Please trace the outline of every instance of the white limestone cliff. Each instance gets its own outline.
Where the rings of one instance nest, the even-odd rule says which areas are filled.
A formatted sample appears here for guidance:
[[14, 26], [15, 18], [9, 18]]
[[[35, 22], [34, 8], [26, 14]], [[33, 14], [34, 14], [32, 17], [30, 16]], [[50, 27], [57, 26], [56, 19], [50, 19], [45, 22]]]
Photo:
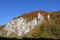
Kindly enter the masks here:
[[19, 36], [20, 36], [27, 33], [28, 32], [34, 28], [34, 26], [38, 25], [36, 24], [41, 24], [44, 19], [44, 16], [40, 13], [38, 13], [38, 16], [31, 21], [27, 22], [25, 21], [27, 20], [22, 17], [15, 19], [10, 22], [8, 22], [6, 26], [5, 25], [4, 30], [8, 31], [7, 32], [7, 36], [8, 36], [13, 32], [17, 34]]
[[50, 21], [50, 15], [47, 15], [48, 20]]

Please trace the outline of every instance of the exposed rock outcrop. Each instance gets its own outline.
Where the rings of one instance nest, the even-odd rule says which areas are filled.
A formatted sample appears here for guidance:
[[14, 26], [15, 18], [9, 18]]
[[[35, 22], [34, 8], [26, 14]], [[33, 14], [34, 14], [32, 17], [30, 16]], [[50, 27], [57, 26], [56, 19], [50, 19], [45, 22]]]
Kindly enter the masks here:
[[[45, 31], [44, 31], [45, 34], [47, 32], [49, 31], [49, 32], [51, 32], [52, 28], [54, 29], [52, 26], [54, 26], [55, 24], [58, 25], [58, 22], [56, 20], [58, 20], [60, 17], [59, 15], [60, 15], [60, 12], [58, 16], [57, 14], [55, 14], [56, 12], [35, 11], [35, 12], [30, 12], [31, 13], [23, 14], [23, 15], [16, 18], [13, 18], [10, 22], [7, 23], [4, 27], [0, 27], [0, 37], [16, 37], [16, 38], [19, 38], [23, 36], [24, 37], [24, 34], [26, 36], [26, 33], [28, 35], [31, 31], [33, 31], [33, 28], [35, 30], [35, 29], [37, 30], [36, 27], [38, 27], [39, 30], [40, 30], [40, 28], [42, 29], [41, 27], [41, 24], [44, 30], [47, 30], [48, 29], [48, 31], [45, 32]], [[51, 39], [52, 37], [57, 38], [57, 37], [54, 37], [54, 35], [52, 33], [48, 33], [46, 34], [48, 36], [47, 34], [49, 34], [49, 35], [51, 34], [51, 35], [53, 35], [52, 37], [51, 36], [49, 36]], [[57, 28], [59, 26], [55, 27], [56, 29], [55, 30], [58, 30], [58, 28]], [[44, 35], [43, 32], [42, 35]], [[57, 24], [55, 22], [57, 22]], [[58, 18], [58, 19], [55, 18]], [[40, 36], [43, 37], [43, 36]], [[57, 36], [60, 37], [60, 36]], [[48, 38], [48, 37], [45, 37]], [[44, 27], [44, 26], [46, 26]], [[59, 28], [60, 28], [60, 27]], [[32, 32], [33, 33], [33, 32]], [[58, 33], [57, 33], [58, 34]], [[32, 34], [31, 34], [32, 35]], [[60, 35], [60, 34], [59, 34]]]

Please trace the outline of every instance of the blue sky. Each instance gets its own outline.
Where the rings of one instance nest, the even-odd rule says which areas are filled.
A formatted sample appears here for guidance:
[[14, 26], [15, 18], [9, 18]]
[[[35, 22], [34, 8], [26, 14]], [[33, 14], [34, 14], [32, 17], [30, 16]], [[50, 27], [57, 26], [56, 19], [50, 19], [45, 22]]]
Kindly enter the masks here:
[[12, 20], [12, 18], [16, 17], [25, 13], [32, 12], [30, 11], [42, 10], [50, 12], [52, 11], [56, 11], [60, 10], [60, 0], [0, 0], [0, 25], [6, 24], [8, 22]]

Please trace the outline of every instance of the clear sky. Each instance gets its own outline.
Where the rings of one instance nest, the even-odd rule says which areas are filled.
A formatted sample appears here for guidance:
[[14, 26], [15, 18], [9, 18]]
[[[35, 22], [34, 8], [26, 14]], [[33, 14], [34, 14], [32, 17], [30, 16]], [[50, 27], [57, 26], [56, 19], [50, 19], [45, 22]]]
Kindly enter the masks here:
[[25, 13], [32, 12], [30, 11], [42, 10], [51, 12], [52, 11], [56, 11], [60, 10], [60, 0], [0, 0], [0, 25], [6, 24], [7, 22], [11, 21], [12, 18], [16, 17]]

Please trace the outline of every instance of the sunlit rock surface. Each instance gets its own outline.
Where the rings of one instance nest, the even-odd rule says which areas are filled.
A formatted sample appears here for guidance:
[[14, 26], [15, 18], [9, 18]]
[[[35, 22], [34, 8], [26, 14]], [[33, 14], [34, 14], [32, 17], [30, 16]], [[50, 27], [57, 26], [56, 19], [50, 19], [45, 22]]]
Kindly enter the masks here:
[[[26, 22], [26, 19], [22, 18], [24, 17], [21, 17], [17, 19], [15, 19], [10, 22], [8, 22], [8, 23], [4, 28], [4, 30], [7, 30], [7, 36], [8, 36], [13, 32], [17, 34], [19, 36], [20, 36], [28, 32], [33, 28], [34, 28], [34, 26], [38, 25], [36, 24], [41, 24], [44, 19], [43, 14], [42, 16], [39, 12], [38, 14], [38, 17], [34, 18], [32, 21]], [[31, 27], [30, 28], [30, 26], [31, 26]], [[17, 30], [17, 31], [16, 32], [16, 30]]]
[[[34, 11], [36, 12], [32, 12], [25, 14], [23, 14], [23, 15], [16, 18], [14, 18], [9, 22], [8, 23], [1, 27], [0, 28], [0, 37], [13, 38], [21, 38], [25, 37], [32, 38], [51, 38], [55, 39], [60, 38], [60, 12], [52, 12], [38, 11]], [[57, 13], [58, 13], [58, 14], [57, 15]]]

